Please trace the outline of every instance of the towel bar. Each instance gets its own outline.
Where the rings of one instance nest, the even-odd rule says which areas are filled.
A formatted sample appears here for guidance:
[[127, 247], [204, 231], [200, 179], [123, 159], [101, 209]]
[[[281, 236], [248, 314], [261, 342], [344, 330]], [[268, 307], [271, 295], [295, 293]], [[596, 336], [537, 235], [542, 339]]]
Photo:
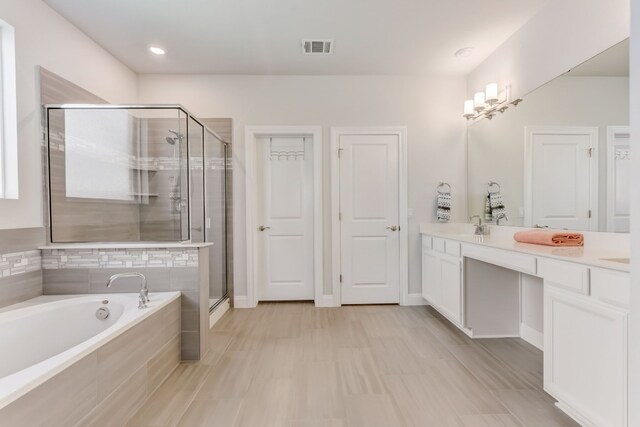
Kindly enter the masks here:
[[[437, 191], [440, 195], [441, 194], [451, 193], [451, 187], [449, 183], [445, 182], [439, 182], [439, 184], [437, 187]], [[442, 189], [446, 186], [448, 188], [445, 190]]]

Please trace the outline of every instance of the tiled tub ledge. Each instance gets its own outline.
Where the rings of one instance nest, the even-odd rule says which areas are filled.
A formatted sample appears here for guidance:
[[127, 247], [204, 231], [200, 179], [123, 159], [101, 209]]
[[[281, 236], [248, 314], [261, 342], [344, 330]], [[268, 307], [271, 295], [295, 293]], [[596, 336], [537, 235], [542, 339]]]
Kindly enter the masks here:
[[[125, 425], [128, 420], [180, 362], [180, 332], [181, 314], [179, 293], [155, 294], [156, 306], [151, 306], [146, 313], [138, 313], [135, 305], [130, 309], [128, 318], [124, 312], [117, 321], [125, 324], [115, 324], [92, 338], [42, 362], [17, 372], [21, 378], [25, 376], [24, 372], [48, 364], [58, 367], [36, 380], [31, 379], [31, 385], [0, 410], [0, 424], [4, 427], [42, 426], [55, 427]], [[45, 304], [65, 302], [53, 297], [39, 297], [45, 300]], [[3, 389], [15, 387], [10, 380], [15, 374], [4, 379]], [[68, 352], [74, 355], [64, 362], [56, 364], [61, 356], [67, 357]], [[33, 305], [25, 303], [22, 310], [33, 310]], [[75, 296], [76, 299], [95, 298], [99, 296]], [[5, 311], [2, 316], [11, 316], [11, 311]]]

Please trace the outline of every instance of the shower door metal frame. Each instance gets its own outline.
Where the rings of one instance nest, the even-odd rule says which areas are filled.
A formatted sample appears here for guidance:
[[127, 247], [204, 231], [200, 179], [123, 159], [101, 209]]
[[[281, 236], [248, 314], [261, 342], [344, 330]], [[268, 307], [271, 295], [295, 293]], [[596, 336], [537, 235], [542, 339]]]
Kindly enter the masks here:
[[[223, 146], [224, 155], [223, 159], [224, 163], [223, 186], [224, 212], [224, 226], [223, 241], [225, 253], [225, 280], [225, 294], [213, 305], [209, 306], [209, 312], [211, 313], [225, 301], [229, 299], [229, 272], [227, 260], [228, 260], [228, 224], [228, 189], [227, 187], [229, 170], [228, 165], [229, 158], [228, 157], [230, 143], [221, 138], [220, 136], [204, 125], [205, 134], [208, 130]], [[203, 217], [206, 223], [206, 217], [207, 210], [206, 196], [208, 193], [207, 186], [205, 162], [206, 156], [204, 147], [206, 143], [203, 137], [203, 189], [205, 196], [205, 203], [203, 203]], [[206, 229], [205, 227], [204, 239], [208, 243]]]
[[[44, 159], [46, 170], [42, 171], [47, 174], [43, 177], [45, 196], [47, 207], [43, 210], [45, 229], [46, 227], [46, 245], [56, 244], [56, 242], [52, 242], [52, 218], [51, 211], [52, 207], [51, 192], [51, 166], [49, 122], [50, 121], [49, 112], [53, 110], [91, 109], [100, 110], [176, 110], [182, 111], [186, 116], [186, 132], [188, 135], [189, 118], [193, 120], [203, 127], [203, 136], [205, 130], [208, 131], [225, 144], [229, 143], [206, 126], [194, 115], [187, 109], [181, 105], [176, 104], [82, 104], [66, 103], [68, 104], [42, 104], [42, 112], [44, 119], [43, 142], [46, 146], [44, 152], [45, 157]], [[175, 242], [192, 242], [191, 223], [191, 202], [190, 191], [192, 187], [190, 169], [191, 171], [190, 151], [187, 137], [186, 151], [187, 167], [187, 186], [186, 191], [189, 202], [187, 206], [187, 218], [188, 238], [185, 240], [176, 240]], [[81, 243], [106, 243], [104, 242], [63, 242], [68, 244]], [[141, 242], [153, 243], [155, 241], [138, 241]], [[225, 186], [225, 205], [227, 195]], [[122, 243], [137, 243], [128, 241]], [[168, 243], [166, 241], [157, 243]]]

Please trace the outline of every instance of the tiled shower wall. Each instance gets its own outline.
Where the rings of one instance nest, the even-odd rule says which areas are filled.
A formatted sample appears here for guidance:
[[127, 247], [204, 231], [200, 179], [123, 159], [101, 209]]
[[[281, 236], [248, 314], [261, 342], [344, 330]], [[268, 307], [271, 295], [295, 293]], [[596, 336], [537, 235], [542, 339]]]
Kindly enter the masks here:
[[145, 275], [151, 292], [178, 291], [182, 292], [181, 305], [182, 318], [181, 333], [181, 351], [183, 360], [199, 360], [207, 350], [206, 341], [208, 326], [209, 247], [195, 248], [143, 249], [46, 249], [42, 251], [42, 276], [44, 284], [44, 294], [92, 294], [130, 292], [138, 292], [141, 286], [140, 279], [136, 277], [119, 279], [110, 288], [106, 287], [107, 280], [114, 274], [135, 271]]
[[44, 228], [27, 228], [25, 229], [16, 229], [0, 230], [0, 308], [9, 305], [33, 298], [42, 294], [42, 276], [40, 251], [36, 248], [44, 243]]

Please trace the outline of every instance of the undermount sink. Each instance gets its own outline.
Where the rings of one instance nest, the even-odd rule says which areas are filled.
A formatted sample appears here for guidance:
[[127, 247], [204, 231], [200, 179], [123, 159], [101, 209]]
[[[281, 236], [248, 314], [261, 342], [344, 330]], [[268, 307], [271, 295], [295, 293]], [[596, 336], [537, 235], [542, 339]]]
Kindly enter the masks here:
[[619, 263], [626, 264], [630, 264], [630, 258], [601, 258], [601, 260], [606, 261]]

